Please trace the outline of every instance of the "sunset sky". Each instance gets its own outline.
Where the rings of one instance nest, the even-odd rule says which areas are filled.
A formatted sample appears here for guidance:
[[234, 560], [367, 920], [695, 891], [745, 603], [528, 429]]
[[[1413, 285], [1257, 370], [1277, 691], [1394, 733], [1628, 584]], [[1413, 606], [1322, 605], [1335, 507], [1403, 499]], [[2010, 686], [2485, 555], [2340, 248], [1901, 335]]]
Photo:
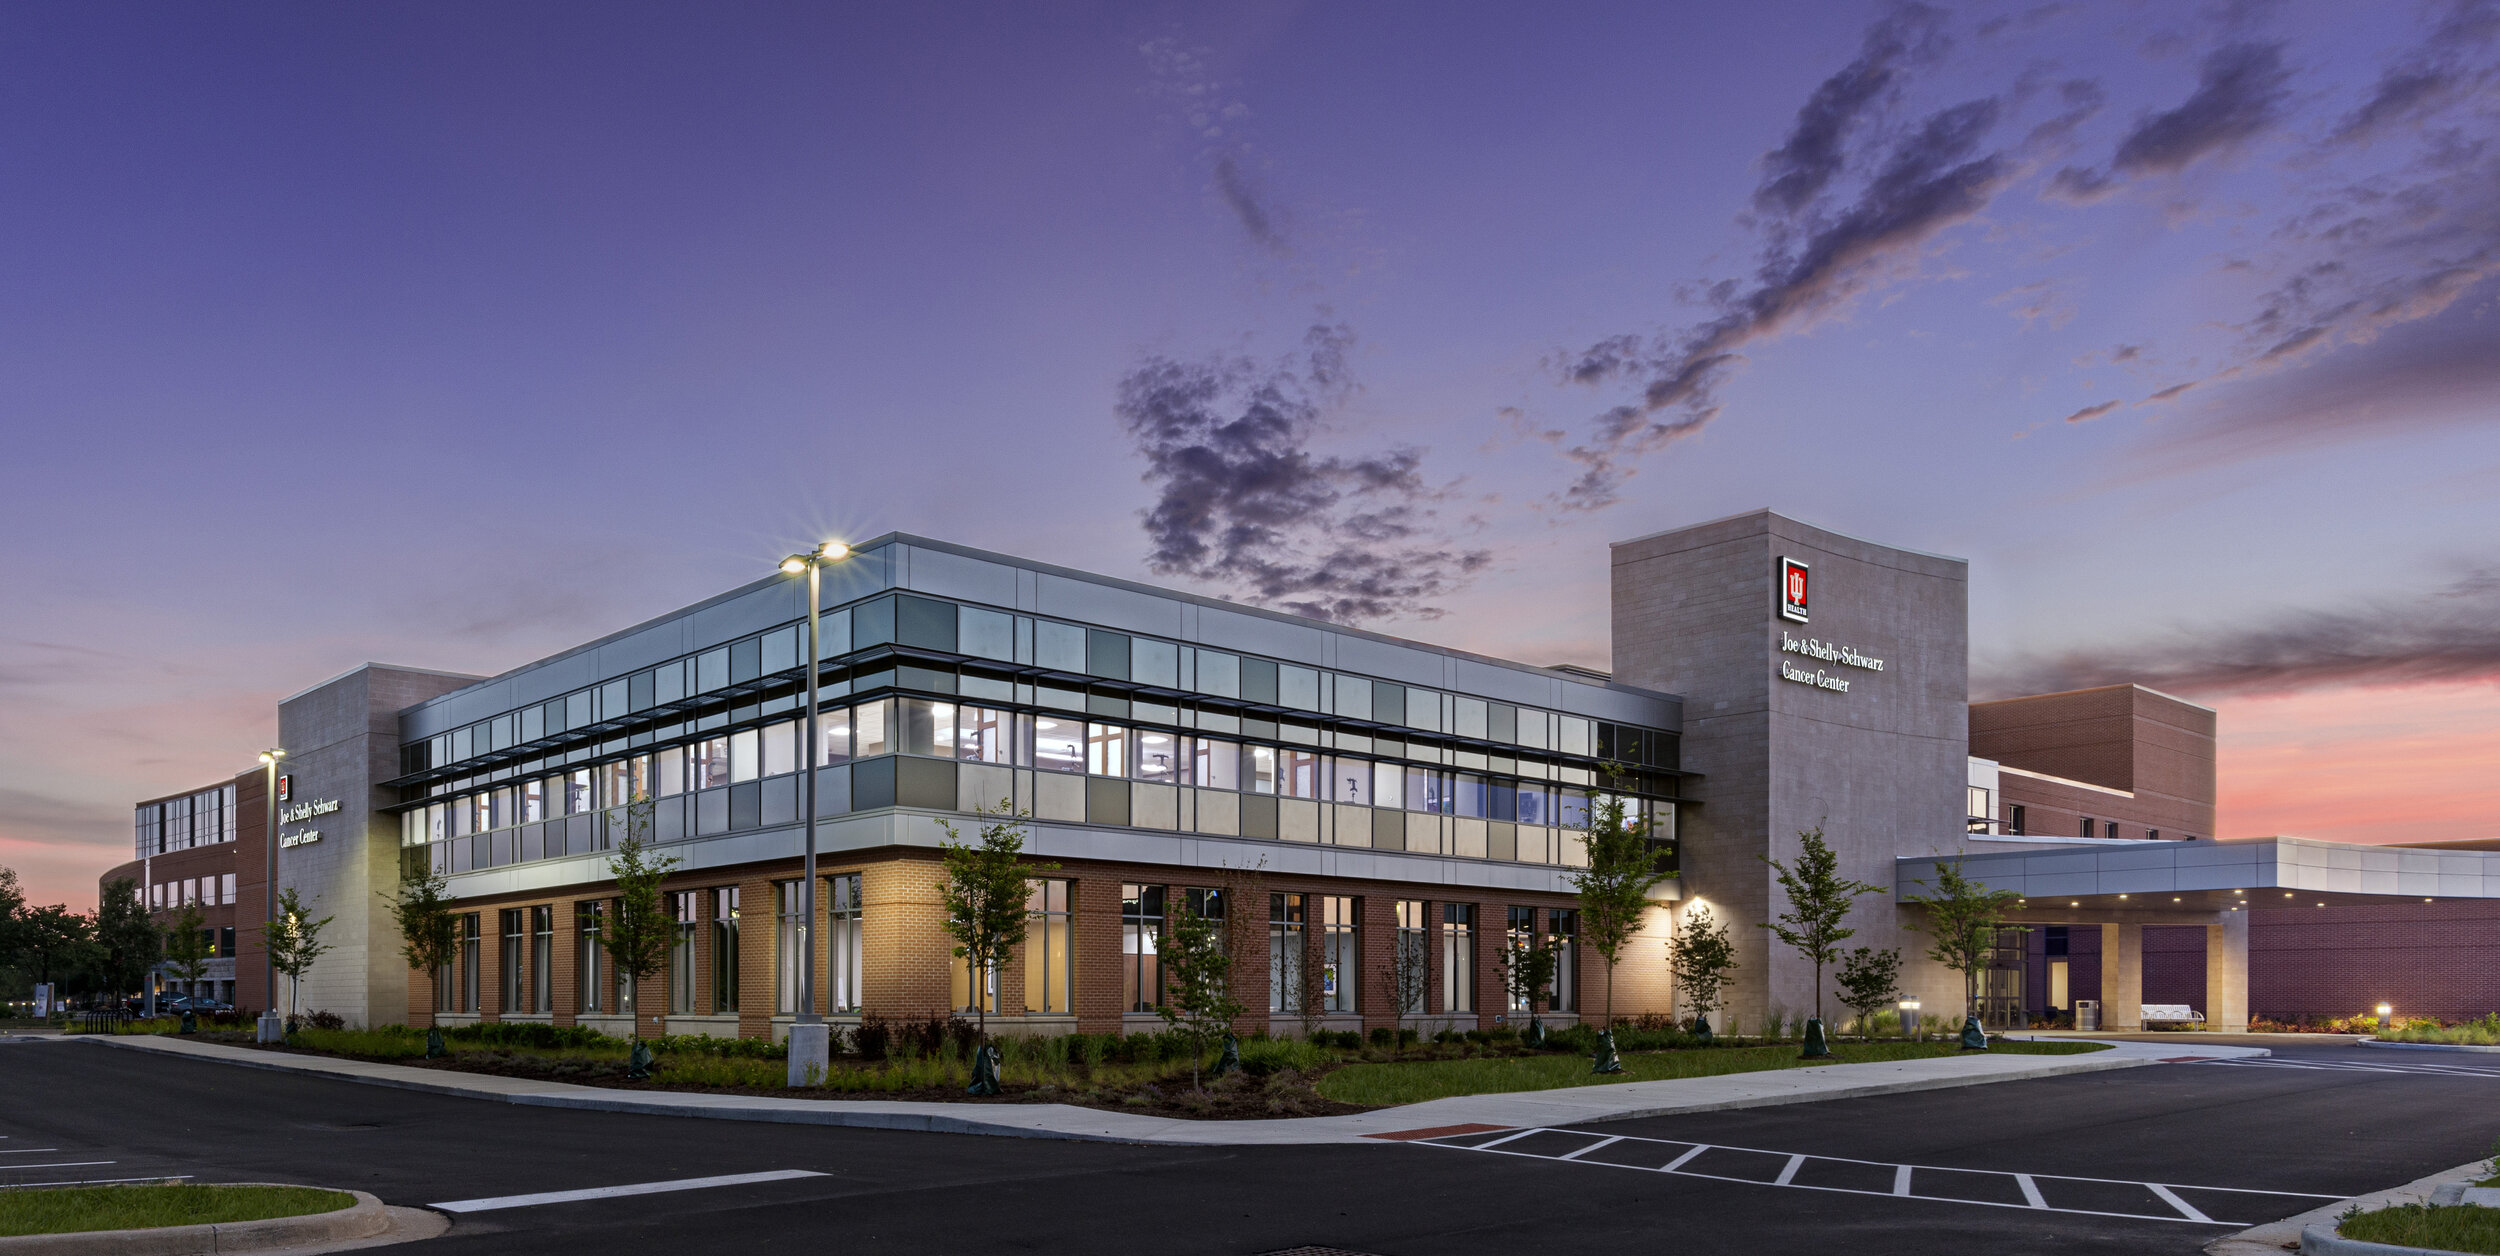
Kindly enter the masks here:
[[2221, 710], [2223, 835], [2419, 840], [2500, 835], [2500, 3], [1859, 4], [21, 5], [0, 18], [0, 530], [0, 855], [38, 901], [91, 905], [97, 873], [129, 855], [129, 804], [241, 770], [274, 735], [275, 700], [365, 660], [492, 673], [758, 577], [795, 546], [900, 529], [1539, 662], [1607, 663], [1605, 542], [1753, 508], [1971, 561], [1975, 697], [2135, 679]]

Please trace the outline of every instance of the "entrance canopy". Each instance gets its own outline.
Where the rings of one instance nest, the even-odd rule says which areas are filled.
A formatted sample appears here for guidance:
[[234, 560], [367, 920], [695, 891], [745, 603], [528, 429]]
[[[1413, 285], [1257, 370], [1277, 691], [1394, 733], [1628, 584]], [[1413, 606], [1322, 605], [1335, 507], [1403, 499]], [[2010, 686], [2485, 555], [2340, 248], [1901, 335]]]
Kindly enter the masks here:
[[2085, 908], [2107, 911], [2225, 911], [2239, 907], [2334, 906], [2408, 901], [2500, 898], [2500, 852], [2347, 844], [2286, 837], [2238, 841], [2093, 842], [2086, 849], [2079, 840], [2007, 850], [1987, 850], [1976, 840], [1969, 854], [1897, 858], [1895, 901], [1934, 894], [1938, 865], [1959, 861], [1963, 875], [1992, 888], [2014, 890], [2031, 910]]

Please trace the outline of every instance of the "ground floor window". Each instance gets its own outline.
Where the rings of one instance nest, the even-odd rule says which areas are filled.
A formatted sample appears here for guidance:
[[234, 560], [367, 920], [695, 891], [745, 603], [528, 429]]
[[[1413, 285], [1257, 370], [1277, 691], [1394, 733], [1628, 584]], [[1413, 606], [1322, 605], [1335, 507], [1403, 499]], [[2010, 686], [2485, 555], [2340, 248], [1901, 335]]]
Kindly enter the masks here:
[[1331, 1012], [1353, 1012], [1359, 1010], [1358, 991], [1361, 958], [1359, 920], [1360, 898], [1348, 896], [1321, 896], [1319, 900], [1322, 934], [1322, 991], [1326, 1009]]
[[692, 1014], [696, 1008], [697, 967], [696, 962], [696, 936], [701, 917], [700, 892], [680, 891], [669, 894], [669, 905], [675, 927], [669, 960], [668, 1010], [670, 1014]]
[[1549, 1009], [1556, 1012], [1576, 1012], [1578, 1008], [1577, 955], [1578, 912], [1574, 909], [1553, 909], [1548, 912], [1548, 940], [1555, 948], [1555, 975], [1550, 991]]
[[1307, 908], [1304, 895], [1291, 893], [1271, 893], [1270, 898], [1269, 943], [1270, 953], [1269, 1010], [1278, 1013], [1297, 1013], [1302, 1009], [1307, 961]]
[[1025, 1009], [1029, 1014], [1060, 1015], [1073, 1013], [1072, 993], [1074, 962], [1073, 946], [1072, 881], [1056, 879], [1040, 879], [1029, 882], [1028, 910], [1031, 916], [1025, 947]]
[[1425, 1013], [1429, 990], [1430, 957], [1428, 903], [1420, 900], [1398, 900], [1393, 906], [1395, 932], [1389, 977], [1390, 984], [1389, 997], [1401, 1014], [1411, 1015]]
[[1475, 940], [1476, 908], [1475, 904], [1443, 903], [1442, 908], [1441, 947], [1442, 987], [1441, 1012], [1471, 1012], [1475, 1010]]
[[776, 977], [774, 1010], [777, 1015], [794, 1015], [800, 1011], [800, 990], [804, 961], [807, 954], [807, 908], [803, 881], [782, 881], [774, 884], [776, 902], [774, 944]]
[[458, 933], [459, 942], [458, 979], [452, 1010], [465, 1013], [479, 1011], [481, 976], [481, 920], [478, 912], [461, 915]]
[[538, 1013], [553, 1013], [553, 993], [552, 976], [554, 932], [552, 904], [529, 908], [531, 933], [530, 972], [531, 1010]]
[[829, 979], [829, 1006], [836, 1012], [856, 1012], [862, 1007], [863, 947], [863, 879], [861, 873], [830, 877], [828, 907]]
[[611, 982], [602, 980], [603, 974], [613, 968], [606, 956], [602, 939], [606, 905], [598, 900], [576, 903], [577, 963], [576, 1014], [589, 1015], [622, 1010], [621, 1000], [611, 1007], [608, 1000]]
[[731, 886], [710, 891], [712, 910], [712, 1012], [733, 1013], [739, 1010], [739, 943], [740, 887]]
[[[1501, 944], [1512, 953], [1523, 951], [1535, 944], [1537, 938], [1534, 922], [1535, 911], [1533, 907], [1511, 906], [1506, 909], [1506, 930]], [[1504, 999], [1507, 1011], [1519, 1013], [1534, 1012], [1530, 999], [1505, 989]]]
[[500, 1010], [508, 1014], [522, 1012], [526, 1006], [527, 991], [525, 981], [526, 912], [521, 909], [506, 909], [500, 912], [501, 947], [499, 957], [502, 990]]
[[1126, 884], [1122, 888], [1122, 965], [1125, 1009], [1130, 1012], [1154, 1012], [1161, 1004], [1163, 984], [1159, 946], [1165, 911], [1165, 886]]

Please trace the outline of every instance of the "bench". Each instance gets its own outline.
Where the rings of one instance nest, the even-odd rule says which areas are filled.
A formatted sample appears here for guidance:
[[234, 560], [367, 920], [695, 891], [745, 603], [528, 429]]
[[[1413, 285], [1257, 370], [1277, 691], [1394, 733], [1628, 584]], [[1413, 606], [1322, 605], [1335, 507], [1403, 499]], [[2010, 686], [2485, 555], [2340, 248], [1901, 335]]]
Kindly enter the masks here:
[[2140, 1022], [2146, 1024], [2161, 1022], [2191, 1023], [2202, 1024], [2206, 1018], [2202, 1014], [2185, 1005], [2163, 1005], [2143, 1004], [2141, 1008]]

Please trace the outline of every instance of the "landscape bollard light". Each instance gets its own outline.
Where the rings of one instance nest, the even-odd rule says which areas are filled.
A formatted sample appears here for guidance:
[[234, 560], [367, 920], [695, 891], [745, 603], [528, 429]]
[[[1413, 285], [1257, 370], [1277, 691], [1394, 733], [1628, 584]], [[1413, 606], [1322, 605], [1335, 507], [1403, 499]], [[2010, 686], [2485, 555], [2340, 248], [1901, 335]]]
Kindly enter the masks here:
[[2392, 1017], [2392, 1004], [2383, 1002], [2377, 1005], [2375, 1009], [2378, 1023], [2378, 1036], [2384, 1038], [2395, 1030], [2395, 1026]]
[[1920, 1001], [1915, 999], [1901, 999], [1898, 1004], [1898, 1009], [1904, 1038], [1914, 1041], [1918, 1040]]

